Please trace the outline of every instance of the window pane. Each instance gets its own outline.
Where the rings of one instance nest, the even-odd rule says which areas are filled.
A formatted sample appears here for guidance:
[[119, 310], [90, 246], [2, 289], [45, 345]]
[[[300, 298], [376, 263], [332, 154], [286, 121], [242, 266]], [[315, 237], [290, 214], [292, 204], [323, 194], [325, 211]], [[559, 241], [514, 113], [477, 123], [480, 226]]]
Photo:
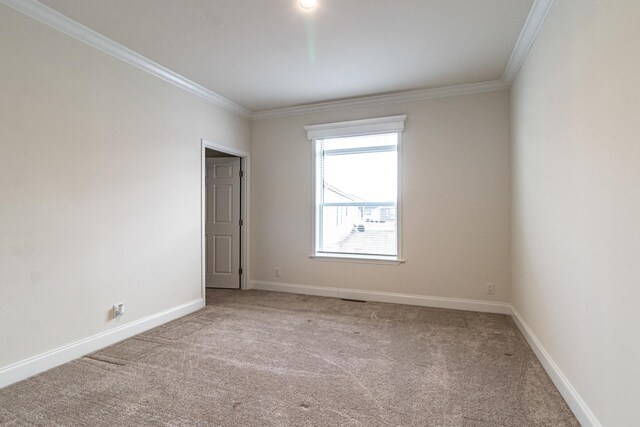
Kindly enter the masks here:
[[396, 206], [323, 206], [321, 216], [323, 223], [323, 232], [320, 243], [319, 252], [327, 253], [393, 256], [397, 255], [396, 218]]
[[[356, 200], [363, 201], [376, 201], [395, 202], [397, 197], [397, 151], [391, 152], [379, 152], [359, 154], [328, 156], [324, 156], [324, 181], [325, 185], [341, 190]], [[325, 202], [332, 197], [332, 193], [325, 193]]]
[[343, 255], [353, 254], [362, 255], [397, 256], [397, 146], [398, 134], [390, 134], [328, 139], [316, 142], [317, 166], [316, 175], [317, 179], [316, 220], [317, 229], [316, 246], [319, 253]]

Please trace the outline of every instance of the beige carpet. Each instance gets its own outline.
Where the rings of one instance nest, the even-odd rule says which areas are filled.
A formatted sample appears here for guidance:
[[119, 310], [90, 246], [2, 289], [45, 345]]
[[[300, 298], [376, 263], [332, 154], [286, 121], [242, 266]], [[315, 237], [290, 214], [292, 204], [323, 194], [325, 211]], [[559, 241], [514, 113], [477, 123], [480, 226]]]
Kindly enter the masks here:
[[277, 426], [579, 426], [509, 316], [375, 303], [350, 302], [335, 299], [255, 291], [208, 291], [208, 307], [198, 312], [9, 387], [0, 390], [0, 424], [22, 426], [144, 426], [148, 425]]

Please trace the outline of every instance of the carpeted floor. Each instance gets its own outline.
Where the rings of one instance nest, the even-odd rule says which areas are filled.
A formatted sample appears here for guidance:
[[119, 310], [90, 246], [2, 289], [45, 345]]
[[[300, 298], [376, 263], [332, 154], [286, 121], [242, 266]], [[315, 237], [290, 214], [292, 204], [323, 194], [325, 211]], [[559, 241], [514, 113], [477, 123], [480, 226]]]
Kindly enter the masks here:
[[377, 303], [362, 303], [327, 298], [256, 291], [207, 291], [208, 307], [198, 312], [29, 379], [0, 390], [0, 425], [23, 426], [145, 426], [149, 425], [278, 426], [580, 426], [508, 316]]

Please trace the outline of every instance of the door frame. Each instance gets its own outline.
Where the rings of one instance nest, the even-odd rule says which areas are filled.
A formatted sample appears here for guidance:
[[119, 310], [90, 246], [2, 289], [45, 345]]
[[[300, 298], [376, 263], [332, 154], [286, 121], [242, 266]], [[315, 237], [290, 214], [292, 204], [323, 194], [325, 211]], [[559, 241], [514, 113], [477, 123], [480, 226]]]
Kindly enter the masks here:
[[206, 148], [211, 149], [240, 158], [243, 172], [243, 179], [241, 179], [241, 218], [243, 222], [241, 233], [241, 242], [240, 267], [242, 270], [242, 274], [240, 278], [240, 289], [244, 290], [248, 289], [250, 266], [250, 157], [249, 153], [238, 149], [207, 140], [203, 138], [201, 142], [201, 254], [201, 290], [203, 299], [206, 299], [206, 223]]

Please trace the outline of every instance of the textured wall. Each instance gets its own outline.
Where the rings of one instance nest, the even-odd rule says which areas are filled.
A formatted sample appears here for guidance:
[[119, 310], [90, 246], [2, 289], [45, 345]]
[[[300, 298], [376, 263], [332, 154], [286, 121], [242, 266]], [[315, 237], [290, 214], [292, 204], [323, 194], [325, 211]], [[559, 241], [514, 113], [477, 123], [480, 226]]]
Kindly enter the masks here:
[[562, 0], [555, 3], [512, 89], [513, 180], [513, 262], [512, 303], [604, 426], [636, 426], [640, 417], [640, 341], [637, 328], [640, 323], [640, 180], [640, 122], [638, 118], [640, 93], [640, 52], [637, 48], [640, 38], [640, 3], [634, 0], [610, 2], [595, 0]]
[[[254, 121], [252, 127], [252, 279], [257, 280], [426, 295], [508, 302], [509, 254], [510, 159], [509, 142], [509, 100], [507, 91], [494, 92], [372, 107], [333, 111], [283, 118]], [[306, 140], [305, 125], [394, 115], [408, 114], [402, 143], [403, 193], [403, 253], [406, 263], [398, 266], [319, 261], [308, 258], [312, 251], [312, 145]], [[497, 295], [486, 295], [485, 282], [497, 282]], [[274, 278], [274, 268], [282, 268], [282, 278]]]
[[[126, 323], [200, 298], [200, 137], [245, 150], [249, 149], [249, 123], [163, 81], [89, 47], [0, 4], [0, 302], [0, 367], [7, 365]], [[108, 311], [115, 302], [125, 302], [126, 316], [120, 321], [108, 320]]]

